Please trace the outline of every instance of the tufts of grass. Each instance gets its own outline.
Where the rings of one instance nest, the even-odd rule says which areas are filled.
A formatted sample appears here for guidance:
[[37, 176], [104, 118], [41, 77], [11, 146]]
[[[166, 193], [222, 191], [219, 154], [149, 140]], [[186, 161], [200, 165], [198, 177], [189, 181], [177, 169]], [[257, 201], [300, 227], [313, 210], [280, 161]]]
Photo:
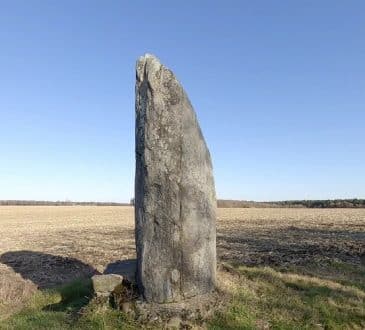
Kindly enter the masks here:
[[48, 305], [60, 303], [61, 299], [61, 295], [54, 291], [45, 291], [43, 292], [37, 292], [29, 301], [25, 308], [0, 324], [0, 329], [27, 329], [31, 330], [42, 329], [60, 329], [67, 328], [69, 324], [69, 316], [67, 313], [59, 311], [48, 310]]
[[79, 311], [83, 306], [87, 305], [93, 294], [92, 284], [90, 279], [83, 280], [77, 280], [56, 290], [56, 294], [60, 296], [60, 298], [58, 302], [48, 305], [44, 307], [45, 310], [54, 311], [62, 311], [67, 312], [73, 314]]
[[[325, 277], [308, 275], [296, 272], [285, 272], [266, 267], [247, 267], [238, 265], [232, 266], [228, 264], [220, 274], [219, 281], [223, 290], [230, 292], [231, 299], [226, 309], [216, 314], [208, 323], [208, 328], [216, 330], [223, 329], [365, 329], [365, 292], [362, 288], [365, 283], [365, 278], [352, 277], [348, 279], [346, 283]], [[97, 299], [91, 299], [93, 294], [90, 280], [80, 280], [58, 289], [41, 291], [37, 292], [30, 300], [25, 308], [0, 324], [0, 330], [25, 329], [118, 329], [140, 329], [140, 325], [123, 313], [103, 304], [98, 303]], [[353, 279], [358, 281], [357, 286], [352, 283]]]
[[91, 300], [93, 292], [90, 280], [78, 280], [58, 289], [39, 291], [31, 298], [27, 305], [23, 310], [4, 321], [0, 325], [1, 330], [19, 329], [34, 330], [42, 329], [46, 330], [71, 329], [114, 329], [118, 328], [129, 329], [133, 328], [133, 322], [124, 314], [107, 306], [100, 305], [95, 301]]
[[93, 302], [84, 309], [82, 314], [78, 320], [73, 324], [73, 328], [78, 329], [93, 329], [97, 330], [102, 329], [137, 329], [139, 328], [135, 322], [125, 314], [120, 311], [113, 309], [109, 306], [103, 306]]
[[[216, 315], [210, 323], [210, 329], [365, 329], [365, 291], [350, 283], [344, 284], [321, 278], [276, 271], [268, 267], [262, 268], [237, 266], [233, 269], [237, 279], [237, 285], [232, 291], [233, 299], [227, 310]], [[365, 278], [363, 278], [362, 285], [364, 284]]]
[[357, 287], [365, 291], [365, 268], [364, 266], [352, 264], [337, 260], [326, 260], [319, 265], [314, 263], [310, 264], [306, 264], [305, 267], [301, 266], [291, 267], [278, 267], [277, 269], [283, 272], [297, 273], [314, 277], [318, 277], [335, 281], [344, 285]]

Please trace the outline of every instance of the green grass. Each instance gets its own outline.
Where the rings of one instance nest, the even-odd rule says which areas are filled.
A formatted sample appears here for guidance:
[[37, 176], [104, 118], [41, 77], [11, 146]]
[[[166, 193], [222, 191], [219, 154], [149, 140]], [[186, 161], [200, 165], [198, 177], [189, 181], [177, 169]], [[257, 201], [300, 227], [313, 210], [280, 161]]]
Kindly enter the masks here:
[[[315, 272], [315, 267], [308, 267], [306, 271], [302, 269], [281, 271], [266, 267], [226, 266], [229, 271], [225, 273], [233, 284], [229, 288], [231, 298], [225, 309], [214, 316], [208, 323], [208, 328], [213, 329], [354, 329], [365, 329], [365, 278], [362, 267], [358, 269], [349, 266], [336, 263], [326, 265], [326, 269], [320, 268], [324, 275]], [[92, 288], [89, 280], [75, 282], [58, 289], [38, 292], [23, 310], [9, 318], [0, 325], [0, 330], [9, 329], [127, 329], [140, 329], [139, 325], [122, 313], [107, 306], [100, 304], [92, 298]]]
[[38, 330], [39, 329], [49, 330], [64, 329], [115, 329], [120, 328], [127, 329], [131, 329], [135, 328], [132, 321], [127, 318], [124, 314], [107, 306], [100, 305], [96, 301], [90, 300], [92, 296], [92, 289], [90, 280], [79, 280], [58, 289], [41, 291], [34, 295], [26, 307], [20, 312], [0, 324], [0, 329]]
[[[361, 278], [361, 283], [351, 283], [350, 278], [345, 283], [309, 276], [276, 271], [270, 268], [251, 268], [239, 266], [231, 269], [237, 279], [238, 284], [233, 293], [234, 298], [227, 310], [216, 315], [210, 323], [210, 329], [345, 329], [365, 329], [365, 293], [362, 289], [365, 283], [365, 277]], [[353, 268], [347, 270], [353, 272]]]

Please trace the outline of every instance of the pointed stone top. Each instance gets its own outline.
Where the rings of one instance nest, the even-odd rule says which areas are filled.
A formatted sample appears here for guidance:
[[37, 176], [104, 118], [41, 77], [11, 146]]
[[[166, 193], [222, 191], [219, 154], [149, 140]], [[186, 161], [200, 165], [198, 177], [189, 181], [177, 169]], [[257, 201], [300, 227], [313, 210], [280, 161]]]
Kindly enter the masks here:
[[150, 75], [155, 73], [161, 70], [161, 67], [164, 67], [156, 56], [152, 54], [147, 53], [137, 59], [136, 68], [136, 72], [138, 81], [142, 81], [146, 75], [148, 78]]
[[176, 88], [181, 89], [178, 81], [171, 70], [160, 62], [160, 60], [154, 55], [147, 53], [137, 60], [136, 67], [136, 74], [137, 82], [148, 81], [149, 87], [153, 90], [161, 89], [162, 82], [173, 81]]
[[141, 59], [146, 59], [151, 58], [156, 60], [159, 61], [158, 57], [150, 53], [146, 53], [139, 58]]

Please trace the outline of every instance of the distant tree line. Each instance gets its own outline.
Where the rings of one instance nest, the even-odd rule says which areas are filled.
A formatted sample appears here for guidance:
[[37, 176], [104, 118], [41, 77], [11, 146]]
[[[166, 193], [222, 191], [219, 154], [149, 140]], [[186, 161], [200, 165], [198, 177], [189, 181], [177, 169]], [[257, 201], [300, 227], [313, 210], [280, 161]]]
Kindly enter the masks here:
[[336, 199], [334, 200], [294, 200], [286, 201], [264, 202], [247, 201], [233, 200], [217, 200], [218, 207], [225, 208], [249, 208], [253, 207], [260, 208], [274, 207], [281, 208], [338, 208], [365, 208], [365, 199]]
[[278, 204], [285, 207], [289, 207], [292, 205], [296, 205], [301, 207], [314, 208], [365, 208], [365, 199], [337, 199], [333, 200], [312, 200], [290, 201], [286, 201], [278, 202]]
[[0, 205], [11, 205], [32, 206], [128, 206], [132, 204], [126, 203], [104, 202], [84, 202], [62, 201], [45, 201], [25, 200], [0, 200]]
[[217, 204], [218, 208], [250, 208], [255, 207], [259, 208], [276, 207], [280, 207], [277, 205], [273, 205], [273, 203], [259, 202], [250, 201], [238, 200], [219, 200], [221, 199], [217, 200]]
[[[347, 199], [325, 200], [297, 200], [285, 201], [265, 202], [261, 202], [238, 200], [220, 200], [217, 201], [218, 208], [292, 208], [365, 208], [365, 199]], [[101, 202], [84, 202], [62, 201], [46, 201], [24, 200], [0, 200], [0, 205], [44, 206], [134, 206], [134, 199], [131, 199], [129, 203]]]

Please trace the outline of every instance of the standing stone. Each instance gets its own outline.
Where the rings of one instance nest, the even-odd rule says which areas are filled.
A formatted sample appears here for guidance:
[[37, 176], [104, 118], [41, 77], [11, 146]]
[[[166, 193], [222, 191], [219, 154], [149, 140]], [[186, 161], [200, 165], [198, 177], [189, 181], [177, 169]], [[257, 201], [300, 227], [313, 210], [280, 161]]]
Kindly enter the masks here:
[[205, 142], [194, 111], [190, 102], [182, 87], [175, 77], [171, 70], [162, 65], [156, 57], [147, 54], [138, 60], [136, 67], [136, 157], [135, 202], [137, 264], [137, 282], [140, 292], [147, 301], [161, 303], [177, 301], [193, 296], [210, 292], [214, 287], [216, 275], [216, 199], [210, 154]]

